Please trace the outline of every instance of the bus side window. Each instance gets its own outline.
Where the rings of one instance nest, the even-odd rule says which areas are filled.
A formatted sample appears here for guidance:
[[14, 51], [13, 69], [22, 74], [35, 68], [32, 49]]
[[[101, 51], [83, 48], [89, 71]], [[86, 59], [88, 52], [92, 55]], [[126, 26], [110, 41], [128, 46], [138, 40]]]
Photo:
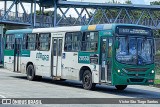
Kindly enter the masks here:
[[59, 39], [59, 45], [58, 52], [58, 56], [61, 56], [62, 52], [62, 39]]
[[50, 41], [51, 37], [50, 33], [42, 33], [44, 34], [39, 34], [38, 39], [37, 38], [38, 42], [37, 49], [41, 51], [49, 51], [50, 49]]
[[72, 51], [72, 33], [67, 33], [65, 37], [65, 51]]
[[81, 34], [82, 36], [81, 32], [70, 32], [66, 33], [65, 39], [64, 50], [64, 51], [69, 52], [76, 52], [80, 51], [81, 45]]
[[52, 42], [54, 42], [53, 47], [53, 52], [54, 56], [57, 56], [57, 47], [56, 49], [57, 45], [57, 39], [53, 39], [55, 40]]
[[12, 50], [10, 49], [14, 49], [14, 35], [6, 35], [6, 38], [5, 49]]
[[23, 37], [23, 40], [22, 45], [23, 43], [22, 48], [22, 49], [26, 49], [27, 45], [27, 35], [25, 33]]
[[113, 41], [111, 37], [108, 41], [109, 42], [108, 45], [108, 57], [112, 57], [112, 46], [113, 42], [112, 44]]
[[36, 43], [36, 48], [38, 51], [40, 46], [40, 42], [39, 38], [40, 38], [38, 34], [37, 33], [38, 37], [37, 36], [36, 41], [37, 45]]
[[37, 41], [36, 40], [37, 34], [27, 34], [26, 43], [26, 49], [31, 50], [36, 50], [36, 45]]
[[92, 32], [94, 31], [90, 32], [84, 32], [82, 39], [82, 46], [81, 50], [84, 51], [90, 51], [94, 52], [97, 51], [98, 45], [98, 32]]

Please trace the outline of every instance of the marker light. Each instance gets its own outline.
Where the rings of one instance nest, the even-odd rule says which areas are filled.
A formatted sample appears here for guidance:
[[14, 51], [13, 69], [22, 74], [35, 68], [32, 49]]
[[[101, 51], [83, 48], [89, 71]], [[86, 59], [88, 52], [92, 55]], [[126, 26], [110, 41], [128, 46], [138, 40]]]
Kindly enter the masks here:
[[154, 70], [150, 71], [153, 73], [154, 73]]
[[120, 73], [120, 70], [118, 70], [118, 73]]
[[154, 80], [148, 80], [149, 84], [150, 83], [154, 82]]

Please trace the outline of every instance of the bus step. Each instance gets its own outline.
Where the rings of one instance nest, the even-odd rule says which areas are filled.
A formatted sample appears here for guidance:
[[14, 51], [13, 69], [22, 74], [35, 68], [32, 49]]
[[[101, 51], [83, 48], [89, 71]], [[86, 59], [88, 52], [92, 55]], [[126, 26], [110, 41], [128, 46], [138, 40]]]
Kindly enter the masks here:
[[106, 81], [108, 82], [100, 82], [100, 84], [104, 84], [107, 85], [105, 84], [110, 85], [111, 83], [111, 81]]
[[53, 77], [53, 80], [60, 80], [62, 78], [58, 77]]

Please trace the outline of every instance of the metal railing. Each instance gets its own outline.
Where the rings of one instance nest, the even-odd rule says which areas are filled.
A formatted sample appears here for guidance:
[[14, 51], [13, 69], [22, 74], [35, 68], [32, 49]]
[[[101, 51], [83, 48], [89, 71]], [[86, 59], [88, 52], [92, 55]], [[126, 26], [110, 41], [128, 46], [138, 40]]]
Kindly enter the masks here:
[[[160, 20], [158, 19], [153, 20], [149, 19], [145, 19], [141, 20], [138, 22], [138, 19], [131, 20], [127, 19], [117, 19], [116, 22], [113, 22], [116, 20], [114, 19], [109, 19], [109, 21], [105, 20], [107, 19], [103, 19], [100, 21], [93, 21], [89, 24], [96, 24], [109, 23], [121, 23], [136, 24], [143, 25], [155, 28], [160, 28]], [[7, 22], [5, 21], [12, 22], [16, 22], [17, 24], [20, 23], [27, 24], [28, 26], [28, 24], [32, 25], [33, 20], [34, 22], [33, 14], [32, 17], [32, 22], [31, 20], [31, 14], [18, 13], [16, 16], [16, 12], [11, 12], [11, 10], [5, 18], [4, 14], [5, 16], [5, 12], [4, 10], [0, 10], [0, 22]], [[50, 16], [40, 15], [36, 15], [36, 27], [49, 27], [53, 26], [53, 22], [54, 18]], [[75, 24], [75, 20], [77, 20], [77, 18], [72, 18], [72, 19], [69, 17], [64, 18], [60, 23], [59, 22], [57, 26], [67, 26], [84, 25], [88, 25], [90, 19], [83, 20], [79, 19]], [[58, 17], [57, 20], [58, 22]]]
[[51, 16], [37, 15], [36, 18], [36, 27], [51, 27], [53, 24], [53, 20], [52, 22], [53, 18]]
[[10, 11], [6, 17], [5, 15], [5, 11], [4, 10], [0, 10], [0, 21], [3, 22], [9, 21], [10, 22], [17, 22], [18, 25], [18, 23], [31, 24], [31, 19], [30, 21], [31, 17], [30, 19], [31, 16], [28, 14], [21, 13], [17, 13], [17, 14], [16, 16], [16, 12], [14, 12]]
[[[5, 16], [5, 12], [4, 10], [0, 10], [0, 22], [7, 22], [5, 21], [10, 22], [16, 22], [17, 24], [19, 23], [28, 24], [26, 25], [31, 24], [32, 24], [34, 18], [33, 18], [34, 16], [32, 15], [32, 22], [31, 19], [31, 14], [18, 13], [16, 16], [16, 12], [11, 12], [11, 10], [5, 18], [4, 14]], [[36, 27], [51, 27], [53, 25], [52, 22], [53, 18], [51, 16], [37, 15], [36, 16]]]

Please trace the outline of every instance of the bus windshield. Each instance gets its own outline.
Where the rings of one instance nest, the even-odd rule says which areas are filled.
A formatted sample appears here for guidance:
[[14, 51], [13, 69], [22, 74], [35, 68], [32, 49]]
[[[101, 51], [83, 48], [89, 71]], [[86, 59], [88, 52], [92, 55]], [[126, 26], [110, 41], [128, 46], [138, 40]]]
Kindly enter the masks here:
[[119, 41], [119, 47], [120, 48], [116, 49], [116, 58], [118, 62], [128, 64], [136, 64], [140, 65], [149, 64], [153, 63], [153, 39], [141, 37], [132, 37], [126, 36], [128, 37], [119, 37], [115, 38]]

